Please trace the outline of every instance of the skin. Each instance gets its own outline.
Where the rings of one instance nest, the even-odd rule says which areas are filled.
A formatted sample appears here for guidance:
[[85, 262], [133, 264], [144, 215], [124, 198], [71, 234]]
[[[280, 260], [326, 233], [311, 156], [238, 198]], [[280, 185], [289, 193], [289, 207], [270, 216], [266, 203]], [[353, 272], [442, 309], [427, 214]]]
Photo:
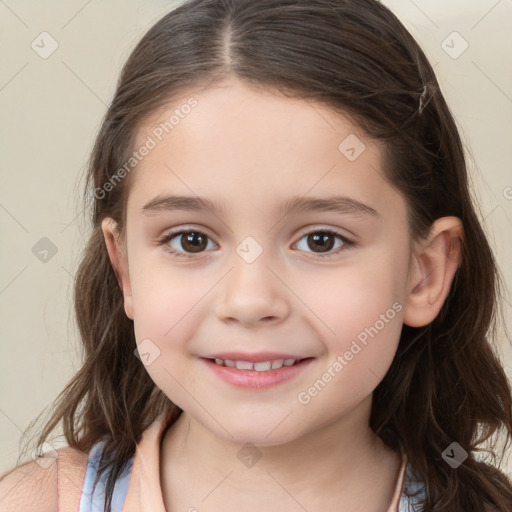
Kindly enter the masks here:
[[[125, 230], [120, 236], [112, 219], [105, 219], [102, 226], [108, 251], [123, 291], [126, 315], [133, 320], [137, 343], [149, 338], [161, 353], [146, 369], [158, 387], [185, 412], [165, 434], [162, 444], [161, 484], [166, 510], [227, 511], [335, 510], [343, 503], [346, 510], [380, 512], [391, 502], [401, 460], [399, 455], [385, 446], [369, 427], [372, 394], [392, 363], [403, 323], [416, 327], [428, 324], [436, 317], [447, 295], [460, 259], [461, 221], [453, 216], [436, 220], [427, 239], [414, 241], [409, 238], [406, 199], [384, 178], [381, 147], [347, 119], [325, 106], [249, 88], [234, 78], [214, 88], [189, 91], [182, 101], [194, 95], [199, 104], [140, 162], [130, 178]], [[316, 359], [293, 379], [267, 390], [250, 390], [233, 387], [206, 371], [198, 356], [230, 350], [283, 352]], [[336, 192], [356, 199], [376, 209], [378, 216], [315, 211], [280, 215], [277, 208], [291, 196], [326, 197]], [[371, 326], [395, 304], [402, 308], [307, 405], [296, 398], [323, 375], [366, 327]], [[156, 196], [172, 194], [203, 196], [226, 204], [227, 213], [176, 211], [141, 212], [142, 207]], [[166, 245], [193, 256], [189, 259], [172, 256], [157, 240], [178, 226], [206, 234], [209, 245], [201, 253], [190, 253], [180, 234]], [[349, 248], [333, 237], [332, 257], [322, 259], [322, 252], [306, 235], [331, 229], [356, 242]], [[356, 134], [367, 148], [352, 162], [337, 147], [350, 134]], [[249, 264], [235, 250], [247, 236], [253, 237], [264, 252]], [[148, 119], [139, 132], [139, 143], [182, 102], [177, 102]], [[245, 467], [236, 455], [247, 442], [254, 444], [262, 457], [253, 467]]]

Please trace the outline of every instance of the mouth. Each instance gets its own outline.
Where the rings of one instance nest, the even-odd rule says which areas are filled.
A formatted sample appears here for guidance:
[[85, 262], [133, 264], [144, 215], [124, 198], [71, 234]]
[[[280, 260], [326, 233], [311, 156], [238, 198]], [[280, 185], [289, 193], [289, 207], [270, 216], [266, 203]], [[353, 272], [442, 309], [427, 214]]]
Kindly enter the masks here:
[[231, 368], [239, 370], [244, 370], [261, 372], [268, 371], [278, 370], [284, 367], [296, 366], [307, 360], [313, 359], [311, 356], [306, 358], [296, 359], [279, 359], [257, 362], [216, 358], [203, 358], [219, 366]]
[[302, 372], [307, 371], [308, 366], [313, 363], [315, 357], [311, 357], [296, 359], [276, 359], [265, 361], [252, 362], [252, 361], [222, 359], [218, 358], [208, 358], [202, 357], [199, 359], [204, 362], [206, 367], [211, 374], [228, 384], [240, 388], [244, 388], [251, 391], [263, 391], [286, 382], [294, 379]]

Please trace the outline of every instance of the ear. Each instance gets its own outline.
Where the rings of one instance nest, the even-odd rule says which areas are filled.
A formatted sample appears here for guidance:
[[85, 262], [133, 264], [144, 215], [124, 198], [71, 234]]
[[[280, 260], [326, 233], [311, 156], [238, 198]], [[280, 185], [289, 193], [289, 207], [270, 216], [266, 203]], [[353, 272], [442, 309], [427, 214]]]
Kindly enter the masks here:
[[112, 265], [124, 297], [124, 307], [126, 315], [133, 320], [133, 302], [128, 267], [128, 262], [125, 248], [121, 241], [117, 228], [117, 223], [111, 218], [105, 218], [101, 225], [110, 260]]
[[460, 264], [462, 255], [463, 229], [461, 220], [456, 217], [443, 217], [434, 222], [427, 238], [419, 242], [413, 250], [409, 272], [409, 277], [403, 317], [403, 323], [412, 327], [421, 327], [427, 325], [435, 319], [441, 309], [450, 290], [453, 278], [457, 269]]

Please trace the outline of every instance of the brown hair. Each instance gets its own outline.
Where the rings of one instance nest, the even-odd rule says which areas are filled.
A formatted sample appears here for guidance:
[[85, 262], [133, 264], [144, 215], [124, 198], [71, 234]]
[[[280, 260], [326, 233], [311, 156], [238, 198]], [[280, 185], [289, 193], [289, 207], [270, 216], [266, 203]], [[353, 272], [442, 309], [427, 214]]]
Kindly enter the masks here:
[[[130, 156], [141, 121], [192, 87], [208, 87], [233, 75], [250, 85], [321, 103], [347, 115], [372, 137], [384, 142], [386, 150], [385, 173], [390, 182], [402, 192], [408, 203], [411, 236], [415, 239], [425, 236], [434, 220], [444, 216], [459, 216], [465, 228], [461, 262], [444, 306], [433, 323], [417, 329], [404, 325], [397, 353], [389, 371], [374, 392], [370, 424], [373, 430], [392, 448], [402, 445], [415, 474], [426, 483], [425, 512], [480, 512], [488, 505], [501, 512], [512, 511], [512, 485], [496, 467], [478, 460], [482, 444], [505, 432], [508, 445], [512, 434], [512, 402], [510, 386], [491, 340], [495, 335], [500, 276], [470, 194], [464, 152], [456, 125], [442, 94], [432, 68], [418, 44], [392, 12], [376, 0], [193, 0], [184, 2], [159, 20], [138, 43], [122, 70], [115, 95], [104, 118], [91, 155], [87, 179], [87, 203], [91, 200], [93, 231], [80, 264], [75, 283], [75, 311], [84, 347], [84, 364], [56, 400], [53, 414], [38, 439], [39, 447], [61, 420], [67, 444], [87, 453], [100, 438], [106, 442], [103, 469], [111, 468], [104, 507], [109, 511], [114, 483], [132, 455], [144, 429], [161, 413], [166, 411], [174, 422], [182, 411], [158, 389], [137, 357], [133, 323], [124, 313], [122, 293], [108, 256], [101, 228], [103, 218], [113, 217], [122, 233], [129, 179], [122, 180], [105, 193], [96, 194]], [[455, 440], [470, 456], [455, 470], [445, 463], [440, 454]], [[494, 442], [486, 452], [496, 457]]]

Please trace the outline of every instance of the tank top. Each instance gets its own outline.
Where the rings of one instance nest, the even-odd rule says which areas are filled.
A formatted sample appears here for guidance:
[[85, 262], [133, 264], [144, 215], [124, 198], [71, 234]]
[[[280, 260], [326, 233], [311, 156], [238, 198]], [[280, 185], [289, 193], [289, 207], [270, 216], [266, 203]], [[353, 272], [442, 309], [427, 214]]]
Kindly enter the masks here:
[[[134, 455], [126, 464], [121, 475], [116, 481], [111, 506], [111, 512], [166, 512], [164, 505], [160, 483], [160, 442], [168, 422], [166, 416], [161, 414], [143, 433]], [[59, 512], [99, 512], [104, 510], [104, 502], [106, 483], [108, 470], [96, 481], [104, 440], [93, 445], [88, 455], [83, 454], [82, 462], [87, 458], [87, 466], [77, 473], [77, 459], [70, 448], [58, 450], [57, 464], [59, 476]], [[415, 477], [404, 453], [402, 451], [402, 462], [399, 472], [391, 505], [385, 512], [422, 512], [417, 502], [425, 496], [425, 485]]]

